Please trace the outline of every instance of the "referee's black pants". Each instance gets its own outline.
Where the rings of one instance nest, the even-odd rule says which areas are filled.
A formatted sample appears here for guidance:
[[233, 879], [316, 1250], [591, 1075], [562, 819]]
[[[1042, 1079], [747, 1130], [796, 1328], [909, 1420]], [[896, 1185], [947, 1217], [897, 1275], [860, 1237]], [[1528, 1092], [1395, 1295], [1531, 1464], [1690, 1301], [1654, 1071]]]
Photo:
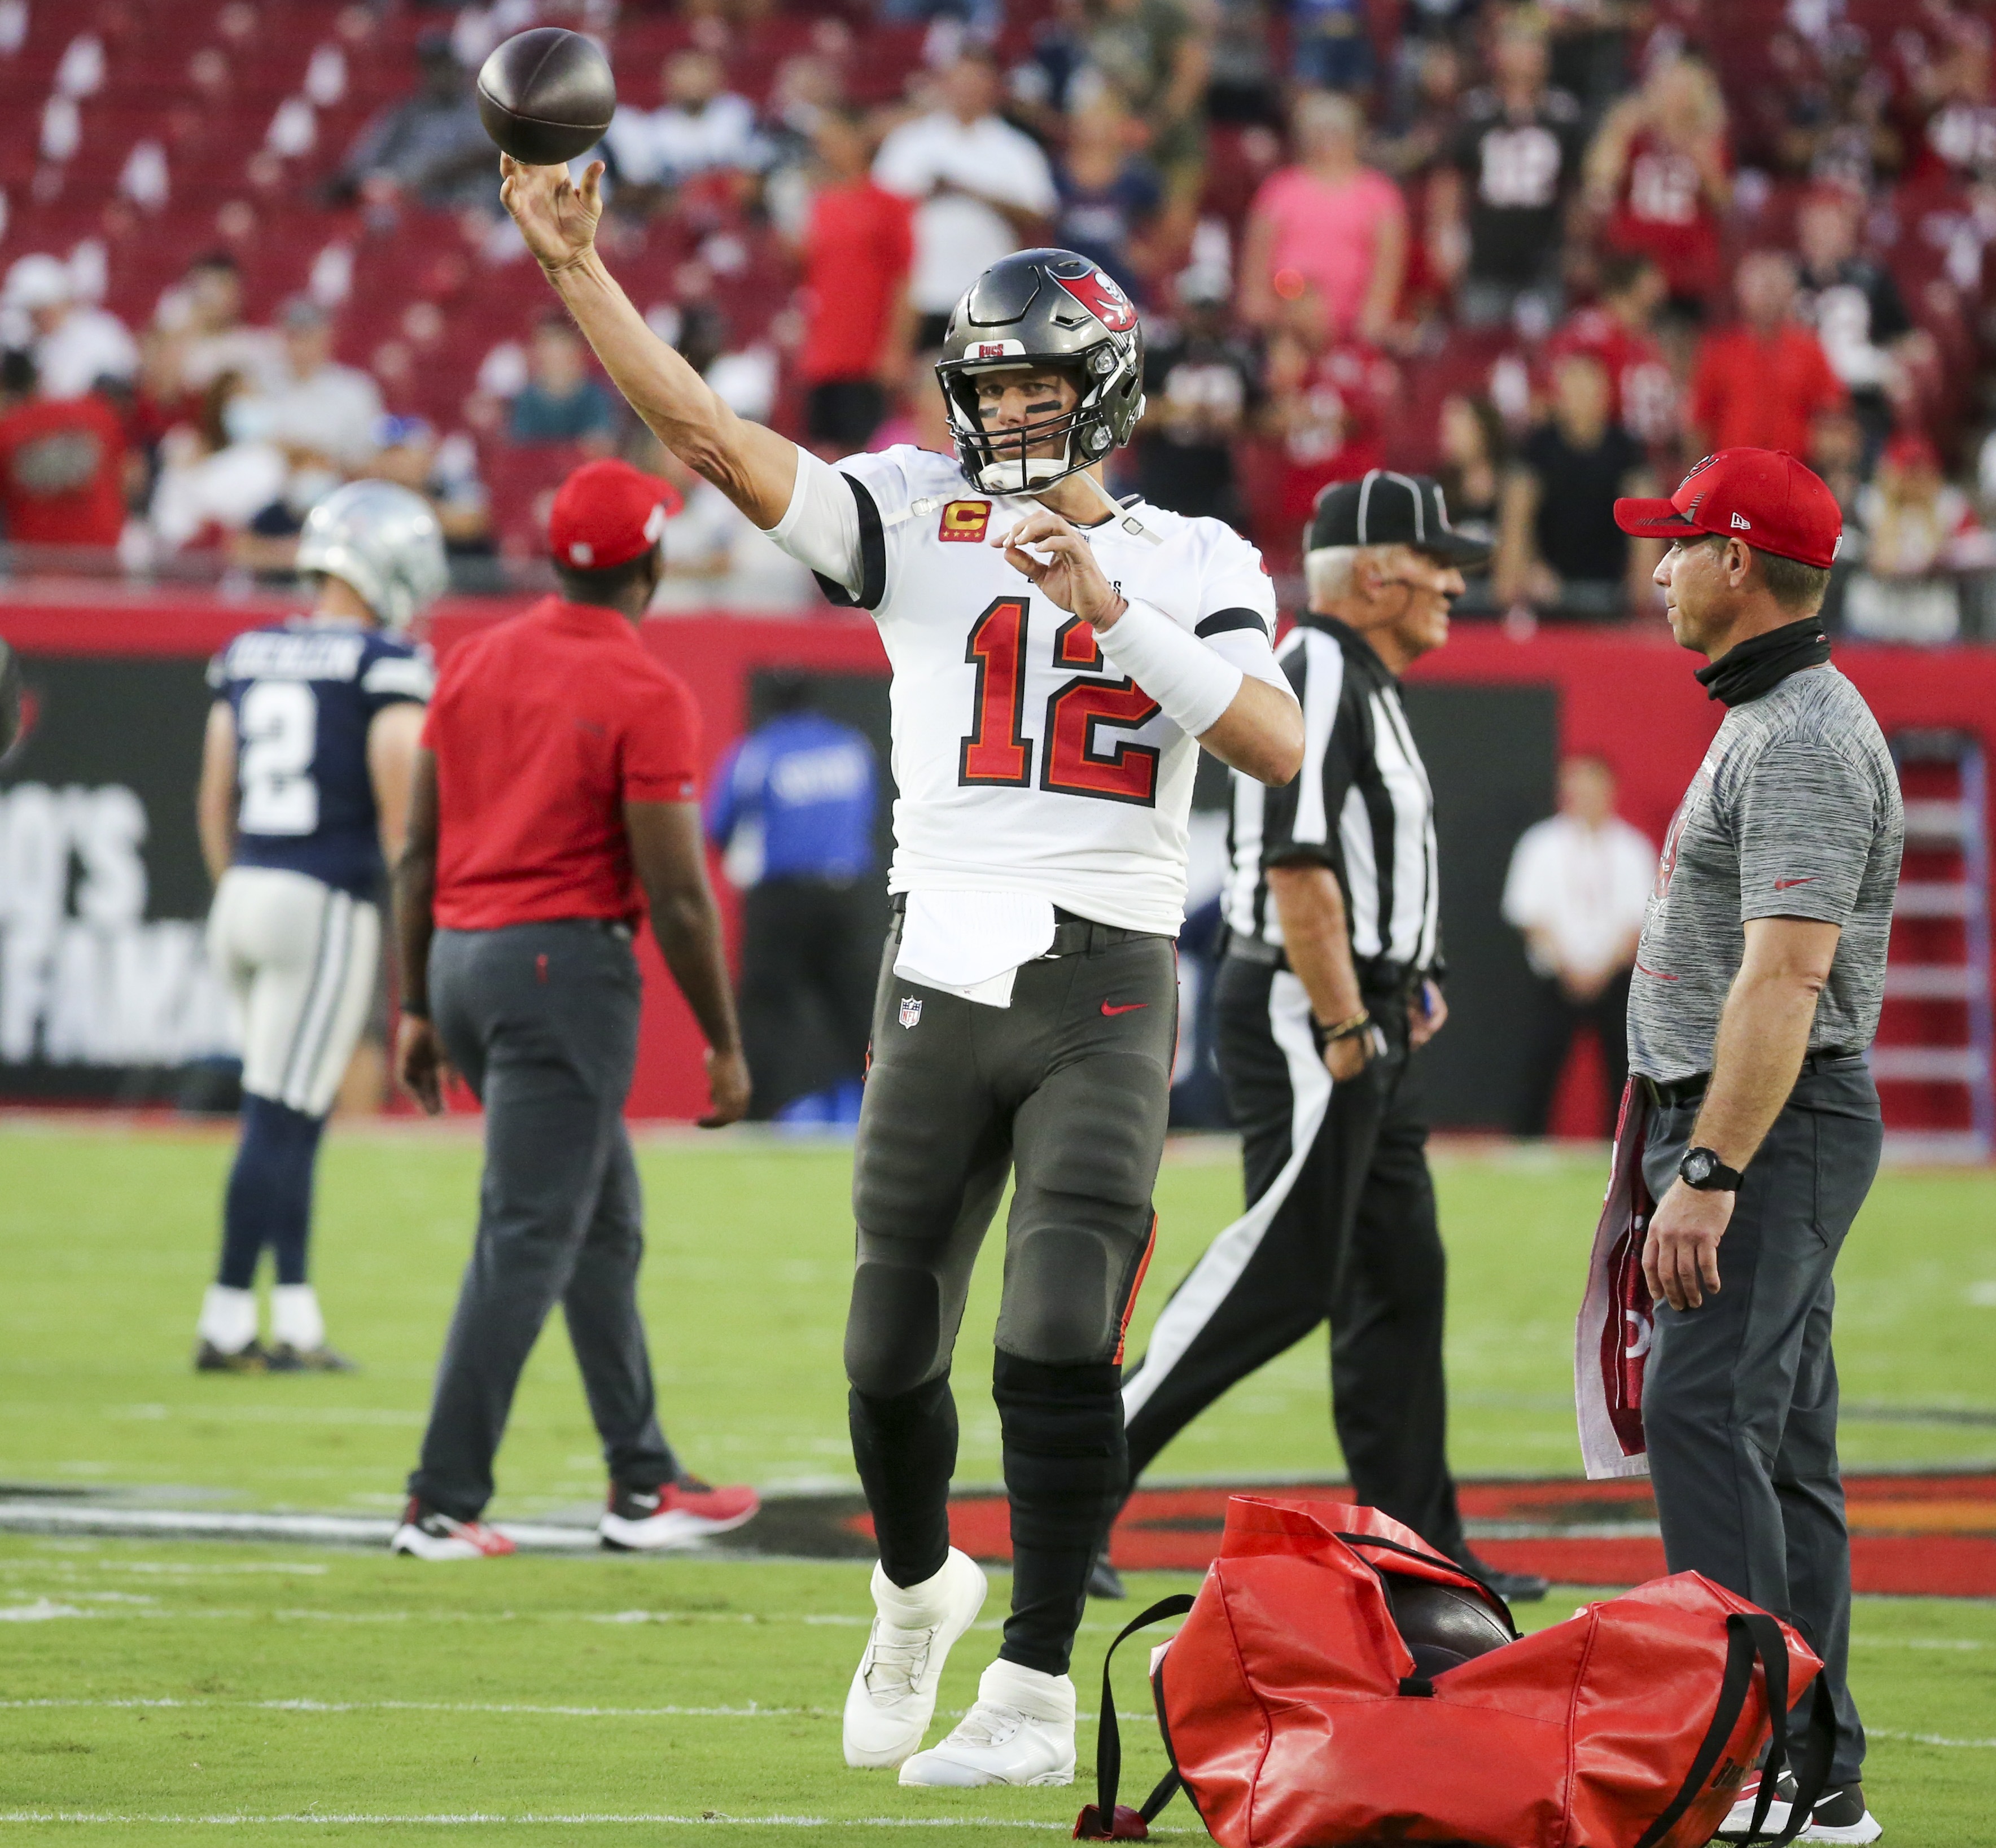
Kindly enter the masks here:
[[1354, 1080], [1332, 1083], [1303, 985], [1292, 972], [1230, 956], [1223, 960], [1217, 990], [1217, 1057], [1231, 1112], [1242, 1134], [1247, 1211], [1217, 1237], [1161, 1312], [1144, 1358], [1123, 1389], [1132, 1484], [1179, 1431], [1235, 1383], [1329, 1321], [1334, 1420], [1358, 1500], [1391, 1515], [1445, 1553], [1459, 1557], [1465, 1544], [1446, 1454], [1446, 1397], [1443, 1360], [1446, 1268], [1426, 1153], [1427, 1126], [1410, 1077], [1404, 997], [1368, 993], [1365, 1000], [1389, 1038], [1389, 1051]]

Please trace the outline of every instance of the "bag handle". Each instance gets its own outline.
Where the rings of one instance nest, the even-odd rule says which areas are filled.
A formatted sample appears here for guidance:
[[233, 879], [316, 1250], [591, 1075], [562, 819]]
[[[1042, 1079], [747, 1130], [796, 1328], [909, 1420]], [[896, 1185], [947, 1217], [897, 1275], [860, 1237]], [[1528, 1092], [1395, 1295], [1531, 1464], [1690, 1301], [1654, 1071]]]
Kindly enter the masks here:
[[1127, 1624], [1112, 1641], [1104, 1658], [1098, 1736], [1096, 1803], [1082, 1808], [1073, 1829], [1073, 1839], [1089, 1840], [1142, 1839], [1148, 1836], [1148, 1824], [1163, 1808], [1179, 1787], [1179, 1775], [1175, 1765], [1154, 1788], [1139, 1810], [1118, 1805], [1116, 1801], [1121, 1767], [1120, 1731], [1113, 1695], [1111, 1667], [1117, 1649], [1134, 1633], [1161, 1619], [1189, 1612], [1196, 1602], [1193, 1595], [1180, 1593], [1158, 1600]]
[[1781, 1626], [1773, 1617], [1758, 1611], [1728, 1615], [1728, 1657], [1712, 1722], [1681, 1786], [1637, 1842], [1634, 1848], [1656, 1848], [1703, 1789], [1743, 1711], [1757, 1658], [1762, 1665], [1772, 1733], [1748, 1838], [1767, 1840], [1777, 1848], [1792, 1841], [1808, 1821], [1826, 1780], [1834, 1730], [1833, 1712], [1826, 1688], [1819, 1677], [1804, 1738], [1808, 1747], [1806, 1767], [1797, 1759], [1797, 1794], [1785, 1828], [1777, 1835], [1767, 1836], [1764, 1826], [1779, 1774], [1789, 1762], [1788, 1650]]

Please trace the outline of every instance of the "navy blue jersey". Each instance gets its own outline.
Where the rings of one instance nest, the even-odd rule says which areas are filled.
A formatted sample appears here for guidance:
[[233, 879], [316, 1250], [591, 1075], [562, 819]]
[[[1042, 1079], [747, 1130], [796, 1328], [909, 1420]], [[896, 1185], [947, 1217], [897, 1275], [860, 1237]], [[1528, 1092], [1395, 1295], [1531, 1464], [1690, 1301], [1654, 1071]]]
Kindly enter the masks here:
[[233, 708], [238, 738], [239, 811], [236, 864], [299, 872], [356, 896], [373, 897], [382, 880], [377, 814], [366, 751], [369, 729], [376, 713], [396, 701], [428, 702], [435, 673], [428, 649], [396, 635], [355, 623], [296, 621], [243, 633], [210, 663], [209, 683]]

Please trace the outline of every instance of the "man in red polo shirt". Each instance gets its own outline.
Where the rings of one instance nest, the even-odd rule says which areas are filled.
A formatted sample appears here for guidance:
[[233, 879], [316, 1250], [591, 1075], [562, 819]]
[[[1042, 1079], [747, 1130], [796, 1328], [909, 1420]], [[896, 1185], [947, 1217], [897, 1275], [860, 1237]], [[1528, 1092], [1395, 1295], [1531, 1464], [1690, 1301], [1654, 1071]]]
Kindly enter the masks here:
[[520, 1372], [551, 1308], [561, 1303], [610, 1471], [610, 1504], [599, 1530], [607, 1547], [651, 1550], [739, 1526], [758, 1510], [752, 1489], [710, 1487], [683, 1474], [660, 1430], [635, 1284], [642, 1245], [639, 1185], [621, 1115], [636, 1057], [641, 989], [631, 936], [645, 918], [708, 1043], [709, 1127], [742, 1117], [750, 1096], [695, 800], [700, 719], [685, 685], [645, 649], [636, 631], [663, 568], [659, 544], [673, 490], [625, 463], [603, 459], [576, 470], [555, 498], [549, 533], [562, 594], [457, 646], [445, 662], [416, 756], [406, 850], [394, 879], [404, 985], [397, 1072], [428, 1113], [440, 1112], [446, 1077], [460, 1072], [485, 1106], [486, 1156], [477, 1236], [440, 1365], [428, 1426], [393, 1550], [435, 1561], [511, 1553], [513, 1545], [479, 1518], [494, 1489], [492, 1468]]
[[1764, 250], [1750, 253], [1740, 263], [1736, 285], [1742, 316], [1740, 324], [1702, 340], [1695, 363], [1687, 420], [1698, 446], [1708, 455], [1735, 447], [1754, 447], [1804, 456], [1809, 451], [1812, 425], [1818, 414], [1843, 407], [1847, 396], [1813, 331], [1795, 318], [1797, 279], [1793, 262], [1782, 252]]

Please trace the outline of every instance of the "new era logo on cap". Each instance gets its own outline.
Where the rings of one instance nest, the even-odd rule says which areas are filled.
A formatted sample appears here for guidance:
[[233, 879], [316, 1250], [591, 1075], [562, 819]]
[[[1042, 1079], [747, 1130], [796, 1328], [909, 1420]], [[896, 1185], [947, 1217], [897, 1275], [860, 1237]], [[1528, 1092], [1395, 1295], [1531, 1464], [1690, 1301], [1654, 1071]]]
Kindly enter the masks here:
[[1843, 515], [1834, 496], [1820, 478], [1789, 453], [1736, 446], [1704, 458], [1691, 470], [1669, 500], [1623, 498], [1615, 502], [1616, 521], [1623, 531], [1640, 536], [1682, 539], [1689, 535], [1751, 533], [1753, 546], [1821, 569], [1831, 566], [1840, 543]]

